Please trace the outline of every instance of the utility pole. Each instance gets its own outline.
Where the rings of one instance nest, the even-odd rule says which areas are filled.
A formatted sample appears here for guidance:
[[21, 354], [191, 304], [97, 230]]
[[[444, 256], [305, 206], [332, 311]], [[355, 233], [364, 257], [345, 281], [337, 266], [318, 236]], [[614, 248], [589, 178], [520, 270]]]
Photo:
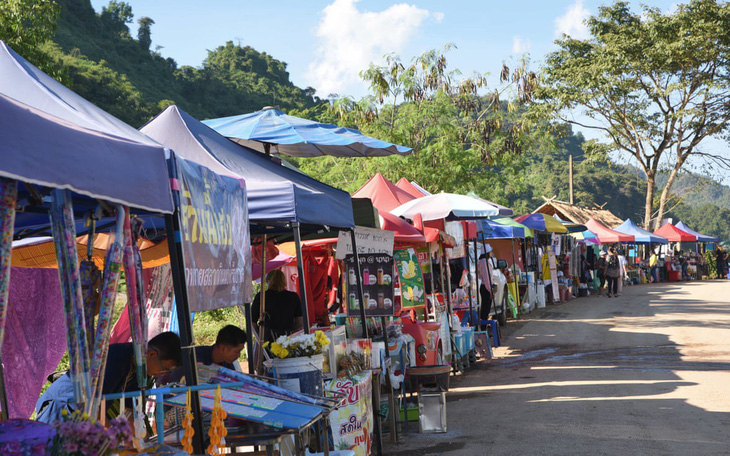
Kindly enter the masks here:
[[573, 179], [573, 159], [572, 155], [573, 154], [569, 155], [569, 202], [572, 206], [574, 204], [574, 200]]

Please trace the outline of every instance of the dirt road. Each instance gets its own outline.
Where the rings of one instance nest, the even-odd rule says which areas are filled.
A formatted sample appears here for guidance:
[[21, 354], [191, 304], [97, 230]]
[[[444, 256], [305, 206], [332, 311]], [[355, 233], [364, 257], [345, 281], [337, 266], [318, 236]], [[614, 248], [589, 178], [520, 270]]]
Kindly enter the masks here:
[[414, 433], [404, 436], [403, 443], [396, 446], [386, 444], [386, 454], [391, 456], [436, 455], [730, 455], [730, 281], [719, 281], [625, 287], [623, 296], [617, 298], [589, 297], [547, 307], [528, 314], [522, 320], [509, 322], [505, 331], [507, 345], [496, 349], [497, 360], [480, 362], [463, 376], [453, 377], [447, 399], [448, 434], [423, 435]]

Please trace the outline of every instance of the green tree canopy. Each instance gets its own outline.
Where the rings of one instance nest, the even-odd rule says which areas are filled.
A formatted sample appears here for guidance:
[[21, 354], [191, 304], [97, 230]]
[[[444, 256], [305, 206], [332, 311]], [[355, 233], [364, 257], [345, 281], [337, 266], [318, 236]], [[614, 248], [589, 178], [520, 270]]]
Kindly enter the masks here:
[[[611, 140], [614, 150], [635, 158], [646, 176], [644, 224], [648, 228], [652, 219], [661, 220], [675, 177], [691, 156], [702, 156], [723, 165], [730, 163], [721, 157], [703, 153], [698, 146], [705, 138], [725, 132], [730, 115], [730, 74], [728, 65], [730, 54], [730, 5], [710, 0], [694, 0], [678, 7], [675, 12], [665, 14], [656, 8], [644, 7], [641, 13], [631, 11], [628, 2], [619, 2], [600, 8], [599, 14], [586, 21], [592, 37], [580, 41], [566, 36], [556, 42], [560, 48], [546, 57], [542, 81], [537, 97], [545, 103], [539, 105], [542, 114], [556, 112], [560, 120], [605, 133]], [[657, 175], [664, 167], [669, 174], [660, 196], [656, 218], [654, 195]]]

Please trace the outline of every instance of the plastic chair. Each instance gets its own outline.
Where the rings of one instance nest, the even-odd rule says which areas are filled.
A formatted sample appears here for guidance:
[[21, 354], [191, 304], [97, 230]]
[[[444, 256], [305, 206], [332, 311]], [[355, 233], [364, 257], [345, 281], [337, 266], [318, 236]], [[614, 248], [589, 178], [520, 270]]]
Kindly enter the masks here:
[[478, 324], [484, 327], [491, 329], [491, 337], [493, 341], [492, 346], [495, 348], [500, 346], [499, 326], [497, 320], [478, 320], [477, 310], [472, 310], [472, 312], [467, 312], [462, 316], [461, 323], [462, 328], [473, 321], [478, 321]]

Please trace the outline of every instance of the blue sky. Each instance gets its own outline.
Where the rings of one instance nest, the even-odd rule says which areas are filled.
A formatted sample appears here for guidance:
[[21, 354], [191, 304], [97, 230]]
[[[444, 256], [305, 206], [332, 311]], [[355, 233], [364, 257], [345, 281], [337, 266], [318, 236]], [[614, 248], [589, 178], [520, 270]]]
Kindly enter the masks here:
[[[132, 6], [135, 19], [131, 32], [136, 36], [136, 20], [146, 15], [156, 21], [152, 28], [152, 47], [161, 46], [161, 55], [175, 59], [179, 65], [200, 66], [210, 50], [230, 40], [251, 46], [287, 63], [291, 79], [299, 87], [313, 86], [321, 98], [333, 93], [359, 98], [367, 93], [367, 88], [357, 74], [371, 63], [381, 63], [383, 54], [394, 53], [406, 61], [430, 49], [440, 48], [451, 42], [457, 47], [448, 54], [449, 67], [468, 75], [476, 72], [497, 74], [503, 61], [512, 66], [525, 54], [529, 55], [532, 68], [537, 69], [547, 53], [555, 49], [554, 41], [562, 32], [577, 38], [588, 38], [583, 20], [609, 1], [581, 0], [537, 0], [507, 1], [485, 0], [408, 0], [399, 2], [380, 0], [141, 0], [125, 0]], [[644, 3], [668, 11], [675, 9], [677, 2], [668, 0], [631, 1], [636, 11]], [[702, 145], [706, 151], [730, 156], [727, 142], [710, 139]], [[109, 0], [91, 0], [98, 12]], [[587, 138], [596, 137], [591, 131], [583, 131]], [[730, 177], [717, 176], [730, 185]], [[489, 81], [497, 82], [494, 75]]]

